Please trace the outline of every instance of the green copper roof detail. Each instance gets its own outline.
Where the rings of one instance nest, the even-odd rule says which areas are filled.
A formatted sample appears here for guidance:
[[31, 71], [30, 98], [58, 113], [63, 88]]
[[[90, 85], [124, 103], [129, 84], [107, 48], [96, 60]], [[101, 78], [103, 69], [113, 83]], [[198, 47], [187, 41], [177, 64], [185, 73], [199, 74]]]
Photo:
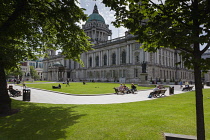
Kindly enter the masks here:
[[101, 21], [101, 22], [105, 23], [105, 21], [103, 17], [99, 14], [94, 13], [90, 15], [87, 21], [87, 22], [95, 20], [97, 21]]
[[95, 21], [100, 21], [104, 23], [105, 23], [105, 21], [103, 17], [99, 14], [98, 9], [96, 4], [94, 7], [93, 13], [89, 16], [89, 17], [87, 21], [87, 22], [97, 20]]

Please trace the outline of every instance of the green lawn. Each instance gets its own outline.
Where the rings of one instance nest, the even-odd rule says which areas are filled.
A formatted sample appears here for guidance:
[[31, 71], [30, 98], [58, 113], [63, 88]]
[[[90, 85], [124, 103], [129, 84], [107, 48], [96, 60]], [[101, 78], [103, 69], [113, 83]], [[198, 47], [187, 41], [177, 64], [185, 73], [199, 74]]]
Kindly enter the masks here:
[[[101, 94], [114, 93], [114, 87], [119, 87], [119, 83], [86, 83], [84, 86], [82, 82], [73, 82], [69, 84], [71, 85], [70, 86], [66, 86], [66, 84], [63, 84], [61, 83], [62, 88], [60, 89], [52, 89], [52, 86], [56, 86], [60, 83], [51, 83], [33, 84], [26, 84], [27, 87], [30, 87], [43, 89], [56, 91], [68, 93], [75, 94]], [[137, 90], [150, 89], [155, 87], [138, 87], [137, 85]], [[130, 84], [126, 84], [126, 86], [130, 87]]]
[[39, 83], [48, 82], [52, 82], [50, 81], [24, 81], [24, 83]]
[[[154, 100], [130, 103], [99, 105], [64, 105], [42, 104], [33, 103], [13, 100], [12, 104], [12, 108], [18, 108], [22, 110], [18, 113], [10, 116], [0, 118], [0, 140], [163, 140], [163, 132], [190, 135], [196, 135], [195, 114], [195, 103], [194, 92], [190, 92], [186, 93], [180, 94]], [[210, 139], [210, 89], [204, 91], [204, 100], [206, 135], [206, 139]]]

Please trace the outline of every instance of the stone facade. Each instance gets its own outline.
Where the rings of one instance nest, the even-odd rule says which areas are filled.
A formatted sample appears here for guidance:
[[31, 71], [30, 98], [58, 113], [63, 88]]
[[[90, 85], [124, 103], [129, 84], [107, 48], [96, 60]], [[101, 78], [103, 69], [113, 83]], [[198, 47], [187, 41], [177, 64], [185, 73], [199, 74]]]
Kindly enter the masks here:
[[43, 80], [43, 63], [41, 59], [40, 60], [34, 61], [30, 61], [30, 60], [23, 62], [21, 62], [20, 67], [23, 74], [22, 80], [26, 81], [28, 80], [32, 80], [32, 78], [30, 74], [30, 66], [33, 66], [35, 70], [36, 70], [38, 75], [39, 75], [40, 79], [35, 79], [38, 80]]
[[[210, 70], [208, 71], [206, 71], [208, 72], [204, 74], [203, 81], [206, 82], [210, 82]], [[208, 59], [210, 63], [210, 49], [208, 49], [202, 56], [202, 58], [207, 59]]]
[[[92, 17], [82, 26], [87, 35], [90, 36], [91, 40], [94, 45], [94, 50], [81, 54], [81, 58], [84, 63], [84, 67], [77, 63], [72, 60], [65, 60], [63, 56], [59, 55], [55, 55], [51, 51], [51, 56], [43, 61], [44, 65], [44, 79], [52, 81], [64, 81], [68, 78], [77, 81], [84, 81], [112, 82], [133, 83], [148, 83], [152, 81], [155, 83], [161, 81], [167, 83], [177, 81], [193, 81], [194, 77], [192, 71], [185, 68], [183, 65], [181, 57], [178, 51], [166, 48], [162, 48], [153, 53], [146, 52], [140, 48], [141, 44], [136, 42], [133, 36], [127, 33], [124, 37], [113, 39], [108, 40], [108, 37], [111, 36], [111, 32], [108, 28], [109, 26], [105, 24], [103, 17], [98, 13], [97, 6], [95, 5], [93, 12], [89, 17]], [[180, 65], [176, 65], [177, 61], [182, 63]], [[144, 63], [145, 71], [142, 67]]]

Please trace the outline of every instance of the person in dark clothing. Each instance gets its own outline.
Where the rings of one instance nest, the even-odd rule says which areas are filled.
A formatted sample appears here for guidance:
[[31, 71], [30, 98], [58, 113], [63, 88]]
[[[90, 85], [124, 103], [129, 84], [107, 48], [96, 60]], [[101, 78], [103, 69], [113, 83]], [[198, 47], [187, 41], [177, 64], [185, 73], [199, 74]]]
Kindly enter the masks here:
[[67, 82], [66, 87], [69, 86], [70, 86], [69, 83], [69, 79], [67, 79]]
[[131, 86], [131, 92], [133, 93], [137, 90], [135, 85], [132, 83]]

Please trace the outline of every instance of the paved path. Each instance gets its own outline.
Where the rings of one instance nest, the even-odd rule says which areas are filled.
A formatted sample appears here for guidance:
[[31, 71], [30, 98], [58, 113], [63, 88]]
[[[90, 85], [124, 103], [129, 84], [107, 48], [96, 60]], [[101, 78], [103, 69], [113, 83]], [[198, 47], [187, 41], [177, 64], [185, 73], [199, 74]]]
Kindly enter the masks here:
[[[135, 102], [148, 100], [152, 100], [155, 98], [148, 98], [149, 93], [153, 90], [138, 91], [137, 94], [132, 94], [118, 95], [114, 94], [104, 95], [84, 96], [64, 94], [65, 93], [59, 93], [41, 90], [35, 89], [31, 89], [30, 102], [39, 103], [61, 104], [107, 104], [122, 103]], [[174, 85], [174, 94], [178, 94], [183, 93], [179, 87], [178, 85]], [[20, 97], [10, 97], [16, 100], [21, 100], [22, 102], [23, 96], [18, 96]], [[12, 85], [14, 86], [14, 89], [18, 89], [22, 91], [22, 87], [16, 85]], [[170, 96], [169, 94], [169, 90], [167, 87], [166, 96]]]

